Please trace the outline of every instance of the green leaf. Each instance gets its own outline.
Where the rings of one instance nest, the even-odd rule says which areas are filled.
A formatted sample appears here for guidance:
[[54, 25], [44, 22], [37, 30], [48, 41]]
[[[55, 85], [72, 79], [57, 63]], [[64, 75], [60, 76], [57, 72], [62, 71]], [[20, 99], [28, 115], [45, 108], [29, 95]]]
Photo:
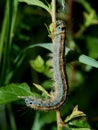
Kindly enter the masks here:
[[51, 78], [52, 74], [52, 71], [49, 71], [51, 66], [51, 60], [47, 60], [46, 63], [39, 54], [36, 58], [37, 59], [30, 60], [30, 64], [33, 69], [38, 72], [43, 74], [48, 77]]
[[83, 112], [78, 110], [78, 106], [75, 106], [75, 107], [72, 112], [71, 115], [70, 115], [66, 118], [64, 122], [66, 123], [75, 118], [80, 117], [86, 116]]
[[90, 125], [88, 123], [87, 119], [85, 117], [81, 117], [83, 118], [80, 118], [73, 120], [70, 122], [68, 124], [70, 128], [79, 128], [88, 129], [89, 128], [90, 130]]
[[[68, 55], [71, 57], [66, 57], [67, 59], [67, 61], [71, 62], [74, 61], [78, 61], [82, 63], [93, 67], [98, 68], [98, 61], [97, 61], [94, 59], [90, 57], [83, 54], [81, 54], [75, 51], [73, 51], [66, 47], [66, 53], [65, 51], [66, 54], [64, 55]], [[17, 63], [21, 64], [20, 61], [22, 62], [25, 57], [24, 53], [25, 54], [28, 54], [26, 52], [30, 51], [30, 49], [33, 49], [35, 47], [40, 47], [50, 50], [48, 51], [52, 51], [52, 48], [53, 44], [51, 43], [38, 43], [40, 44], [31, 45], [24, 49], [16, 58], [14, 62]], [[67, 58], [71, 58], [71, 60], [70, 60]]]
[[26, 96], [33, 95], [31, 91], [30, 92], [30, 88], [26, 83], [22, 83], [22, 84], [17, 85], [19, 84], [10, 84], [4, 87], [1, 87], [0, 90], [0, 104], [3, 104], [11, 102], [19, 99], [19, 96]]
[[98, 68], [98, 61], [97, 61], [94, 59], [83, 54], [81, 54], [78, 59], [79, 59], [79, 63], [80, 62], [93, 67]]
[[33, 84], [37, 89], [41, 91], [48, 96], [51, 97], [51, 96], [41, 85], [33, 83]]
[[85, 21], [84, 25], [87, 27], [88, 27], [93, 24], [98, 24], [97, 16], [94, 10], [91, 10], [90, 14], [89, 14], [85, 12], [84, 15]]
[[88, 51], [88, 55], [91, 57], [96, 58], [98, 57], [98, 38], [97, 37], [87, 36], [86, 39], [86, 43]]
[[33, 5], [38, 6], [43, 8], [51, 14], [51, 7], [50, 9], [51, 6], [50, 5], [46, 6], [42, 1], [38, 0], [19, 0], [19, 2], [24, 2], [30, 5]]
[[30, 63], [31, 67], [35, 69], [36, 71], [41, 72], [45, 71], [44, 62], [44, 61], [41, 56], [37, 56], [37, 58], [33, 60], [30, 60]]

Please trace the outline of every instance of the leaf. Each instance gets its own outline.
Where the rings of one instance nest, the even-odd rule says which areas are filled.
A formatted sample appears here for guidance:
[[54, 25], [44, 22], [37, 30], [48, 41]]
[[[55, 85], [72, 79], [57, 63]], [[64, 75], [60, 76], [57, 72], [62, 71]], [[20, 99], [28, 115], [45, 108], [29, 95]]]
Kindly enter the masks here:
[[19, 2], [24, 2], [30, 5], [33, 5], [38, 6], [43, 8], [51, 14], [51, 10], [50, 5], [46, 6], [42, 1], [38, 0], [19, 0]]
[[75, 106], [75, 107], [72, 112], [72, 114], [67, 117], [64, 122], [66, 123], [75, 118], [80, 117], [86, 116], [83, 112], [78, 110], [78, 106]]
[[[74, 61], [78, 61], [84, 64], [89, 65], [93, 67], [98, 68], [98, 61], [97, 61], [94, 59], [90, 57], [83, 54], [81, 54], [75, 51], [73, 51], [66, 47], [66, 51], [65, 52], [66, 54], [64, 55], [69, 55], [69, 57], [66, 57], [67, 61], [71, 62]], [[48, 51], [52, 51], [52, 48], [53, 44], [51, 43], [38, 43], [40, 44], [31, 45], [24, 49], [16, 58], [14, 62], [16, 63], [20, 62], [18, 63], [21, 64], [20, 61], [22, 62], [25, 57], [24, 54], [26, 54], [27, 51], [31, 51], [29, 50], [32, 49], [35, 47], [40, 47], [50, 50]], [[71, 58], [71, 60], [67, 59], [70, 58]]]
[[70, 122], [68, 124], [70, 128], [78, 128], [81, 129], [79, 128], [84, 129], [90, 129], [91, 128], [89, 124], [88, 123], [87, 119], [85, 117], [81, 117], [83, 118], [73, 120]]
[[11, 102], [19, 99], [19, 96], [26, 96], [33, 95], [31, 91], [30, 92], [30, 87], [25, 83], [21, 83], [23, 84], [10, 84], [4, 87], [1, 87], [0, 90], [0, 104], [3, 104]]
[[79, 59], [79, 63], [80, 62], [93, 67], [98, 68], [98, 61], [97, 61], [94, 59], [83, 54], [81, 54], [78, 59]]
[[40, 55], [39, 55], [34, 59], [30, 60], [30, 64], [31, 66], [35, 71], [43, 74], [49, 78], [51, 78], [52, 74], [52, 71], [49, 71], [51, 66], [51, 60], [47, 60], [46, 63]]
[[97, 59], [98, 55], [98, 38], [97, 37], [87, 36], [86, 39], [86, 43], [88, 50], [88, 54], [89, 56]]
[[38, 55], [36, 59], [32, 60], [30, 60], [30, 64], [32, 67], [32, 69], [33, 67], [36, 71], [41, 72], [45, 71], [44, 61], [41, 56]]
[[51, 97], [51, 96], [41, 85], [33, 83], [33, 84], [37, 89], [41, 91], [48, 96]]

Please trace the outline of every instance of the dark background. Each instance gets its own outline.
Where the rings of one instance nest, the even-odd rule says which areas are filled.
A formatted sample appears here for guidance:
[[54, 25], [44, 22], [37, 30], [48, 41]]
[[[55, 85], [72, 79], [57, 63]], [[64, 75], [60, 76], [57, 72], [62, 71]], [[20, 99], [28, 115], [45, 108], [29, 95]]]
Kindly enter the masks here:
[[[69, 85], [70, 86], [69, 91], [67, 102], [61, 108], [63, 120], [66, 116], [70, 114], [76, 104], [79, 106], [79, 110], [83, 111], [87, 116], [87, 120], [91, 127], [96, 130], [98, 129], [98, 69], [82, 64], [78, 62], [72, 62], [67, 64], [67, 69]], [[14, 67], [13, 60], [22, 49], [30, 45], [38, 43], [45, 43], [51, 42], [51, 40], [48, 36], [48, 32], [45, 26], [45, 24], [49, 25], [51, 22], [51, 18], [49, 14], [43, 9], [39, 7], [33, 6], [28, 5], [24, 3], [19, 3], [18, 7], [16, 20], [15, 25], [14, 35], [12, 43], [11, 54], [10, 53], [11, 59], [11, 68], [14, 69]], [[83, 54], [87, 55], [97, 60], [98, 60], [98, 24], [93, 24], [87, 27], [84, 32], [80, 35], [76, 37], [76, 33], [80, 30], [80, 26], [85, 24], [84, 23], [84, 17], [83, 13], [85, 12], [89, 13], [81, 4], [74, 0], [73, 1], [69, 0], [67, 0], [67, 6], [67, 10], [66, 11], [62, 13], [61, 7], [58, 0], [57, 7], [58, 14], [56, 15], [65, 21], [66, 21], [68, 28], [68, 38], [67, 36], [68, 41], [67, 45], [72, 49], [75, 49]], [[23, 101], [18, 101], [11, 104], [15, 122], [16, 122], [17, 130], [29, 130], [33, 129], [36, 121], [41, 126], [41, 130], [49, 129], [54, 130], [56, 129], [55, 114], [55, 112], [38, 112], [32, 109], [27, 108], [24, 103]], [[17, 70], [14, 75], [11, 79], [9, 83], [13, 83], [11, 82], [18, 83], [26, 82], [31, 86], [32, 86], [32, 82], [38, 82], [38, 84], [41, 84], [50, 79], [45, 75], [36, 71], [30, 66], [29, 62], [31, 59], [35, 59], [39, 54], [43, 59], [46, 62], [49, 57], [47, 56], [50, 52], [44, 49], [40, 48], [36, 48], [31, 51], [30, 52]], [[1, 31], [3, 21], [5, 8], [6, 0], [1, 0], [0, 3], [0, 29]], [[7, 106], [5, 110], [6, 118], [6, 128], [7, 130], [11, 130], [12, 129], [10, 125], [10, 116], [8, 113], [8, 108]], [[98, 8], [96, 0], [87, 0], [87, 1], [97, 14], [98, 14], [98, 9]], [[76, 43], [71, 46], [71, 41], [72, 40]], [[3, 130], [3, 123], [1, 123], [1, 130]], [[69, 6], [68, 4], [72, 4], [72, 6]], [[68, 20], [66, 17], [67, 15], [69, 18]], [[98, 15], [97, 16], [97, 21], [98, 19]], [[61, 14], [63, 14], [62, 18]], [[1, 120], [4, 118], [0, 119]]]

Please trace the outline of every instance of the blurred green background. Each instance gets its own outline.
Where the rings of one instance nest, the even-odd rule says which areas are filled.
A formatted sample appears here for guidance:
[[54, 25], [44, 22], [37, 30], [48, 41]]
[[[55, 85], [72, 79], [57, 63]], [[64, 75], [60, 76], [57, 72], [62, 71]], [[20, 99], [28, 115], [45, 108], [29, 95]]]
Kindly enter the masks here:
[[[0, 58], [0, 87], [5, 86], [11, 83], [22, 84], [20, 83], [26, 82], [30, 86], [32, 91], [37, 91], [32, 84], [34, 82], [42, 85], [48, 91], [50, 91], [52, 85], [51, 80], [52, 75], [50, 69], [51, 66], [49, 58], [50, 51], [40, 47], [32, 48], [28, 49], [28, 51], [21, 53], [24, 49], [31, 45], [39, 43], [50, 43], [51, 39], [48, 36], [48, 32], [45, 23], [48, 27], [51, 22], [51, 17], [47, 11], [40, 7], [36, 6], [29, 5], [24, 2], [18, 2], [18, 0], [0, 0], [0, 38], [2, 34], [3, 23], [5, 26], [6, 30], [3, 37], [4, 42], [3, 47], [0, 51], [2, 51]], [[62, 19], [66, 22], [67, 26], [67, 47], [82, 54], [84, 54], [97, 60], [98, 60], [98, 9], [96, 0], [67, 0], [65, 5], [65, 9], [62, 11], [61, 1], [59, 0], [57, 2], [57, 18]], [[83, 111], [87, 116], [87, 121], [93, 130], [98, 130], [98, 69], [85, 64], [82, 64], [77, 61], [71, 62], [67, 62], [67, 70], [69, 85], [69, 89], [68, 98], [65, 104], [62, 106], [61, 111], [63, 119], [72, 112], [75, 105], [79, 105], [79, 110]], [[2, 105], [0, 107], [0, 130], [56, 130], [56, 116], [54, 111], [50, 112], [42, 112], [33, 110], [26, 107], [23, 100], [18, 100], [10, 104]], [[9, 21], [5, 25], [4, 22], [4, 15], [8, 8], [10, 8], [10, 15], [5, 17], [9, 17]], [[72, 123], [69, 123], [70, 126], [78, 128], [79, 126], [83, 127], [86, 125], [78, 121], [76, 124]], [[12, 33], [13, 31], [12, 37], [9, 33], [6, 33], [12, 24], [13, 24]], [[49, 0], [41, 0], [46, 4], [52, 2]], [[16, 60], [19, 54], [22, 58]], [[11, 21], [13, 16], [15, 17], [12, 23]], [[0, 45], [3, 40], [0, 39]], [[8, 1], [8, 7], [6, 7]], [[9, 44], [5, 44], [8, 42], [9, 40]], [[4, 67], [4, 61], [6, 62]]]

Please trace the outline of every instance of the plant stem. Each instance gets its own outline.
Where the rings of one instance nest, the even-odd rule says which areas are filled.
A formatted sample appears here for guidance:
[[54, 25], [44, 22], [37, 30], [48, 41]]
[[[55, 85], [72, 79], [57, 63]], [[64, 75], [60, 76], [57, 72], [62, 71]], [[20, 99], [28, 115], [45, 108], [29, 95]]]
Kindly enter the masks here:
[[[3, 51], [2, 51], [4, 54], [2, 60], [3, 58], [2, 69], [0, 77], [0, 86], [4, 85], [5, 83], [5, 78], [6, 80], [9, 64], [9, 56], [10, 52], [11, 44], [13, 33], [15, 21], [18, 3], [18, 0], [12, 0], [14, 1], [7, 0], [5, 12], [3, 29], [1, 30], [3, 30], [2, 33], [4, 34], [1, 34], [2, 38], [2, 42], [4, 42], [1, 44], [5, 44], [4, 48], [4, 50], [2, 46]], [[2, 56], [0, 53], [0, 57]]]
[[52, 22], [54, 22], [55, 24], [56, 20], [56, 0], [52, 0]]
[[63, 126], [65, 126], [64, 122], [62, 120], [60, 110], [56, 110], [57, 120], [57, 130], [62, 130]]
[[11, 22], [9, 17], [10, 13], [10, 8], [9, 10], [10, 6], [9, 8], [9, 2], [10, 4], [9, 0], [7, 0], [6, 6], [7, 4], [6, 9], [7, 10], [4, 18], [5, 20], [6, 18], [7, 24], [6, 22], [7, 26], [5, 29], [5, 34], [6, 32], [4, 40], [5, 42], [4, 52], [3, 61], [2, 69], [1, 73], [0, 82], [0, 86], [2, 86], [4, 82], [6, 76], [8, 63], [9, 49], [9, 44], [10, 30], [10, 26], [11, 26], [10, 22]]
[[8, 3], [6, 2], [5, 12], [4, 16], [7, 16], [5, 17], [4, 18], [2, 25], [2, 28], [0, 38], [0, 67], [1, 65], [1, 61], [3, 52], [3, 48], [6, 34], [6, 30], [7, 24], [8, 20], [7, 22], [8, 10]]
[[12, 104], [8, 104], [7, 107], [9, 115], [10, 122], [11, 128], [13, 130], [17, 130], [15, 120], [13, 112], [11, 105]]

